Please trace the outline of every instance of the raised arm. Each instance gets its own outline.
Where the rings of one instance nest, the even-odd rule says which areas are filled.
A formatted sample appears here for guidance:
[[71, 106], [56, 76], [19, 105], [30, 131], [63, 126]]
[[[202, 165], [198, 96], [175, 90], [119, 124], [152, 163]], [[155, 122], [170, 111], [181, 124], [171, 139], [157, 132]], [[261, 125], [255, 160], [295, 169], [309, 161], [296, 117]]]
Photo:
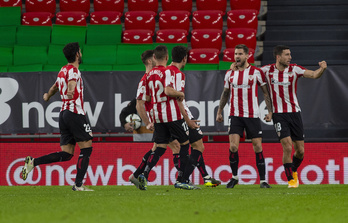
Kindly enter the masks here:
[[220, 98], [219, 107], [217, 112], [216, 121], [219, 122], [223, 122], [223, 119], [222, 112], [227, 102], [229, 97], [230, 91], [228, 88], [224, 88], [223, 92], [222, 93]]
[[44, 93], [43, 98], [45, 101], [49, 101], [49, 100], [58, 90], [58, 86], [57, 88], [56, 83], [54, 83], [51, 87], [47, 93]]
[[304, 75], [302, 75], [306, 78], [309, 78], [316, 79], [320, 78], [326, 69], [327, 68], [327, 64], [326, 61], [322, 61], [317, 64], [321, 67], [314, 71], [312, 70], [305, 70]]

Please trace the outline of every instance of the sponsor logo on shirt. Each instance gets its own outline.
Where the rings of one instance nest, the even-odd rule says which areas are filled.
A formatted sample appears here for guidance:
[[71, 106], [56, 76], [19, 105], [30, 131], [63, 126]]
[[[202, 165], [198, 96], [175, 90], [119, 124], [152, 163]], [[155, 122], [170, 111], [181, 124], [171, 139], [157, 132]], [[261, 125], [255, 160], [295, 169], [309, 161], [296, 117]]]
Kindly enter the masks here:
[[288, 82], [281, 82], [277, 81], [272, 78], [271, 81], [272, 84], [281, 85], [286, 86], [288, 86], [292, 83]]

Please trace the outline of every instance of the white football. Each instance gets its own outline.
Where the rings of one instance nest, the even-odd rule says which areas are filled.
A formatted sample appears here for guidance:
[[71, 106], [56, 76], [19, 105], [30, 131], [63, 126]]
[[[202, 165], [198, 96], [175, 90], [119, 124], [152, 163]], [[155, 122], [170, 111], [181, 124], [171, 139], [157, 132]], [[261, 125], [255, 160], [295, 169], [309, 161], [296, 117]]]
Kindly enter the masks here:
[[137, 114], [131, 114], [126, 117], [126, 122], [129, 123], [133, 123], [133, 127], [135, 130], [140, 128], [140, 127], [142, 123], [142, 121], [139, 115]]

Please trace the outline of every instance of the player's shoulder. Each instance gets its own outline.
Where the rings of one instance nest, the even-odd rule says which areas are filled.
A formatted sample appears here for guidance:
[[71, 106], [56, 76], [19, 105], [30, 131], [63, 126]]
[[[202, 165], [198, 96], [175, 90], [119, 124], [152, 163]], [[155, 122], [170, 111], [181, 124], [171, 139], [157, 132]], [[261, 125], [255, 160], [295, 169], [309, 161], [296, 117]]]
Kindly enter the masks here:
[[290, 68], [294, 69], [298, 68], [304, 70], [305, 70], [307, 69], [302, 66], [295, 63], [294, 64], [290, 64], [289, 66], [289, 70]]

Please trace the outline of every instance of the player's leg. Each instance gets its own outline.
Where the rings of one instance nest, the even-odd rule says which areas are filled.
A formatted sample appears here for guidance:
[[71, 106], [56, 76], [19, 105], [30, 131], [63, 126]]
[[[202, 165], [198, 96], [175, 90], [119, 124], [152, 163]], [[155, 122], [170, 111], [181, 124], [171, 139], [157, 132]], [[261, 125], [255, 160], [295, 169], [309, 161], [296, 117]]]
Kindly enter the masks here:
[[[172, 151], [173, 157], [173, 161], [174, 165], [178, 172], [178, 177], [180, 172], [182, 167], [181, 168], [180, 151], [180, 143], [176, 140], [172, 140], [168, 145]], [[181, 176], [182, 178], [182, 173]]]
[[229, 137], [230, 144], [229, 153], [229, 157], [230, 165], [232, 172], [232, 177], [226, 187], [229, 188], [234, 188], [234, 186], [238, 184], [239, 179], [238, 178], [238, 174], [239, 158], [238, 149], [241, 136], [238, 134], [230, 134]]

